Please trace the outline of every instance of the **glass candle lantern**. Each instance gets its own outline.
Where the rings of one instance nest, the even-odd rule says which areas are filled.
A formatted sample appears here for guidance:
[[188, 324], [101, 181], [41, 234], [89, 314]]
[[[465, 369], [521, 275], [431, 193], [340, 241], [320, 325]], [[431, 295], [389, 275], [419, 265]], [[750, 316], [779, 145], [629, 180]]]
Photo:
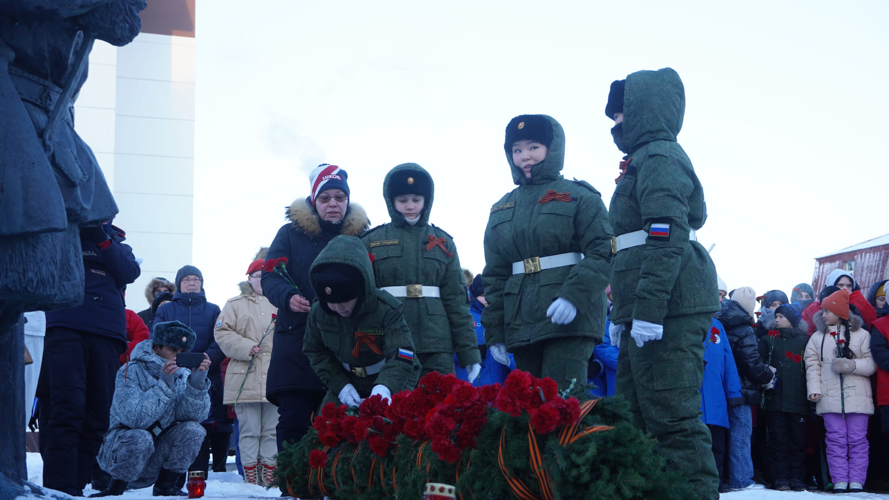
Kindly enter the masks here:
[[426, 483], [423, 498], [425, 500], [454, 500], [456, 491], [455, 487], [451, 485], [439, 483]]
[[186, 488], [188, 492], [188, 498], [200, 498], [204, 496], [205, 488], [206, 488], [205, 475], [203, 471], [190, 471], [188, 477]]

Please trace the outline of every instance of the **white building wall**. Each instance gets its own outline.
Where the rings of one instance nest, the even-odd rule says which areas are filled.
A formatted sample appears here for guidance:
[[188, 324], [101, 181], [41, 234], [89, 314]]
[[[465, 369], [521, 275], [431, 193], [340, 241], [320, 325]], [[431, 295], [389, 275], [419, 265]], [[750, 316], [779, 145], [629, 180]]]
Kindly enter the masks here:
[[98, 41], [90, 59], [90, 76], [77, 102], [76, 129], [93, 149], [111, 187], [120, 211], [114, 223], [127, 232], [127, 242], [142, 261], [142, 275], [128, 290], [128, 308], [139, 311], [148, 307], [143, 291], [152, 277], [161, 276], [173, 281], [180, 266], [192, 263], [194, 156], [195, 48], [194, 38], [142, 33], [129, 45], [119, 49]]

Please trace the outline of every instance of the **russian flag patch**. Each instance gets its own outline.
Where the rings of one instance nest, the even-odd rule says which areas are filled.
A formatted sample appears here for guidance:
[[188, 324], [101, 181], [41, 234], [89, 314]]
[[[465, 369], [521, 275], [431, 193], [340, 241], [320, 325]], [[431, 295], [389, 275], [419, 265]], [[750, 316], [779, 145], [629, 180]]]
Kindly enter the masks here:
[[649, 237], [658, 239], [663, 240], [668, 240], [670, 236], [671, 225], [668, 223], [652, 223], [650, 227], [649, 233]]
[[411, 351], [405, 349], [399, 348], [398, 353], [397, 359], [412, 363], [414, 358], [414, 353]]

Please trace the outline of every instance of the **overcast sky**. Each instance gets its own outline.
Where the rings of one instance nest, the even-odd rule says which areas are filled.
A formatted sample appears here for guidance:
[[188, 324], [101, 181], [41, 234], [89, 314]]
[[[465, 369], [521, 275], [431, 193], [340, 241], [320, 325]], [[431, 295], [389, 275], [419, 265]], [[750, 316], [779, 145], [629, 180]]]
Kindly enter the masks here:
[[431, 221], [454, 236], [463, 266], [479, 274], [484, 267], [483, 236], [490, 206], [514, 187], [503, 148], [504, 127], [517, 114], [545, 112], [562, 123], [567, 135], [565, 176], [590, 181], [609, 205], [621, 155], [612, 142], [604, 109], [610, 83], [638, 70], [673, 67], [684, 81], [687, 105], [679, 141], [691, 159], [705, 191], [710, 218], [698, 234], [730, 288], [749, 285], [759, 293], [776, 288], [789, 293], [794, 284], [811, 281], [817, 257], [888, 232], [886, 137], [889, 112], [889, 1], [752, 1], [740, 3], [674, 1], [550, 2], [497, 1], [399, 2], [268, 0], [246, 4], [229, 0], [206, 0], [197, 3], [196, 149], [194, 264], [202, 268], [209, 300], [220, 304], [238, 293], [237, 286], [258, 247], [270, 244], [283, 219], [285, 206], [309, 193], [307, 173], [320, 162], [335, 163], [348, 171], [353, 202], [366, 208], [374, 225], [390, 222], [382, 195], [382, 180], [390, 167], [412, 161], [429, 170], [437, 186]]

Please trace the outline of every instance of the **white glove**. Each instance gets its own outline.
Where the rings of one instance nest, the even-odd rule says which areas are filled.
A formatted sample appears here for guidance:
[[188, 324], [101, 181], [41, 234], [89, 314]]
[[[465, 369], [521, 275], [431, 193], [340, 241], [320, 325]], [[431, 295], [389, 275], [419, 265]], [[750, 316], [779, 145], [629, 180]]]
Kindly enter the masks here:
[[473, 383], [480, 373], [481, 365], [477, 363], [465, 367], [467, 374], [468, 382]]
[[624, 324], [617, 324], [611, 323], [609, 330], [610, 342], [612, 346], [619, 347], [622, 332], [626, 329]]
[[547, 317], [552, 318], [552, 323], [562, 325], [570, 324], [575, 318], [577, 311], [576, 307], [567, 300], [562, 298], [556, 298], [547, 310]]
[[661, 340], [663, 333], [663, 326], [661, 325], [639, 320], [633, 320], [632, 324], [631, 335], [636, 342], [637, 346], [641, 348], [645, 342], [653, 340]]
[[352, 384], [348, 384], [339, 392], [338, 398], [342, 403], [350, 407], [356, 407], [360, 405], [361, 400], [357, 391]]
[[391, 398], [391, 393], [388, 387], [384, 385], [378, 384], [372, 388], [371, 396], [377, 395], [381, 395], [384, 402], [388, 403]]
[[501, 364], [505, 366], [509, 366], [510, 364], [508, 355], [504, 344], [500, 343], [489, 346], [488, 350], [494, 359], [496, 361]]

